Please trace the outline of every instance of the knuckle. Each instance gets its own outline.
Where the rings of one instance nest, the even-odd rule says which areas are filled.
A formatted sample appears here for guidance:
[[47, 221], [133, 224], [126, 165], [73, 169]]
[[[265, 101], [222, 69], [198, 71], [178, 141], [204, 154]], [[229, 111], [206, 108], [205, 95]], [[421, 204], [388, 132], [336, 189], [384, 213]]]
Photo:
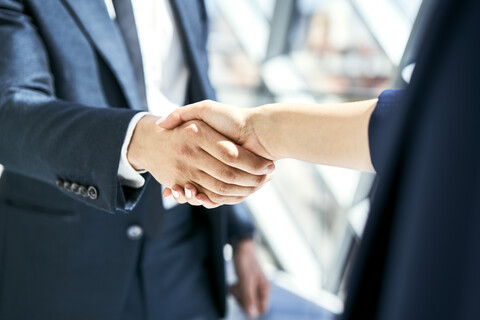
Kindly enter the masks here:
[[222, 204], [226, 202], [227, 201], [227, 197], [218, 194], [212, 193], [214, 194], [209, 195], [210, 200], [215, 203], [220, 204]]
[[245, 197], [231, 197], [229, 200], [228, 204], [237, 204], [245, 200], [247, 198]]
[[263, 175], [260, 175], [262, 176], [256, 176], [256, 182], [255, 180], [256, 186], [262, 185], [265, 181], [265, 177], [267, 176]]
[[238, 151], [231, 148], [227, 148], [222, 151], [222, 156], [223, 160], [227, 163], [236, 163], [238, 159], [239, 156]]
[[[199, 178], [199, 170], [197, 169], [198, 170], [193, 170], [189, 172], [189, 178], [194, 181], [197, 181]], [[197, 189], [198, 191], [198, 188]]]
[[180, 163], [176, 163], [174, 167], [175, 173], [180, 176], [185, 176], [187, 174], [187, 170], [185, 166]]
[[248, 195], [250, 195], [256, 192], [259, 188], [257, 187], [249, 187], [248, 190]]
[[263, 170], [267, 167], [267, 163], [266, 162], [262, 160], [263, 161], [255, 161], [253, 165], [252, 164], [252, 168], [255, 172], [259, 173], [264, 171]]
[[179, 155], [186, 158], [190, 159], [194, 158], [195, 153], [193, 149], [190, 147], [186, 145], [182, 145], [177, 149], [178, 155]]
[[236, 173], [231, 169], [229, 168], [224, 168], [220, 173], [220, 179], [225, 182], [231, 183], [235, 183], [236, 182], [238, 178]]
[[213, 103], [213, 101], [209, 99], [205, 99], [207, 100], [203, 100], [201, 106], [202, 108], [206, 108], [212, 105]]
[[232, 188], [229, 184], [221, 182], [220, 182], [217, 188], [219, 193], [219, 194], [226, 195], [230, 193]]
[[203, 121], [197, 120], [191, 120], [190, 122], [192, 126], [194, 126], [199, 133], [204, 127], [205, 129], [205, 123]]
[[185, 129], [185, 133], [191, 138], [196, 138], [200, 136], [201, 134], [201, 123], [200, 123], [197, 121], [190, 121], [186, 123]]
[[191, 205], [194, 206], [199, 206], [199, 203], [197, 201], [191, 200], [186, 201]]

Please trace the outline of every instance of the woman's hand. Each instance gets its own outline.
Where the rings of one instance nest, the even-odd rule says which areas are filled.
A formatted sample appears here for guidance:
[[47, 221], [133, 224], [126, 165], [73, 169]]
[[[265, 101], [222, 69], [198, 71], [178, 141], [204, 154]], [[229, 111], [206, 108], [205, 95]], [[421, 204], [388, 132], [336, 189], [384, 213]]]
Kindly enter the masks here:
[[259, 138], [256, 131], [262, 123], [256, 119], [262, 116], [257, 112], [257, 108], [241, 108], [209, 100], [206, 100], [177, 109], [166, 118], [156, 121], [158, 125], [166, 129], [173, 129], [185, 122], [192, 120], [200, 120], [204, 122], [224, 136], [230, 139], [239, 145], [264, 158], [271, 160], [276, 160], [274, 155], [262, 142]]

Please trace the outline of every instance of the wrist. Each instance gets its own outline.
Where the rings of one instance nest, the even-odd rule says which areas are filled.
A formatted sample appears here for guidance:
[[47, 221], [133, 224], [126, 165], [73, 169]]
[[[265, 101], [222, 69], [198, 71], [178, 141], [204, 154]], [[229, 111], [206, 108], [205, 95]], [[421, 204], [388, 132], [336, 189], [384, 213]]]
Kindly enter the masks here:
[[253, 109], [247, 120], [248, 125], [256, 138], [259, 144], [265, 151], [268, 155], [268, 158], [275, 161], [282, 158], [281, 154], [278, 149], [278, 138], [281, 133], [278, 129], [278, 125], [275, 119], [275, 108], [268, 104]]
[[147, 140], [148, 134], [152, 132], [152, 130], [159, 130], [159, 127], [155, 125], [156, 120], [157, 122], [158, 117], [151, 115], [147, 115], [139, 120], [133, 132], [132, 138], [128, 147], [127, 152], [127, 159], [134, 169], [138, 171], [147, 170], [148, 172], [148, 166], [146, 156], [148, 150], [147, 145]]
[[255, 248], [255, 246], [254, 242], [252, 238], [247, 238], [240, 241], [233, 247], [234, 251], [234, 255], [242, 254], [244, 253], [253, 252]]

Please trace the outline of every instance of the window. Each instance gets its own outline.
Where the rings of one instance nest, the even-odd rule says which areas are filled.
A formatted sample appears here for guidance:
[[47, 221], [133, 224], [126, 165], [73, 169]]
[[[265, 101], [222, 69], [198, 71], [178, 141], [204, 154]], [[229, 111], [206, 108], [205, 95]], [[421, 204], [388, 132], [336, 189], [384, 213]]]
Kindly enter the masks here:
[[[209, 45], [211, 79], [220, 101], [244, 107], [253, 107], [267, 103], [284, 101], [316, 103], [342, 102], [376, 97], [383, 90], [391, 86], [417, 12], [421, 4], [421, 0], [281, 0], [247, 0], [241, 1], [209, 0], [207, 4], [211, 22]], [[246, 201], [259, 230], [259, 253], [271, 279], [277, 285], [308, 301], [336, 312], [341, 311], [343, 273], [346, 259], [352, 247], [352, 238], [361, 235], [369, 207], [367, 197], [373, 176], [354, 171], [310, 164], [294, 160], [282, 160], [277, 163], [277, 170], [275, 180]], [[301, 319], [307, 305], [299, 303], [289, 309], [292, 318]]]

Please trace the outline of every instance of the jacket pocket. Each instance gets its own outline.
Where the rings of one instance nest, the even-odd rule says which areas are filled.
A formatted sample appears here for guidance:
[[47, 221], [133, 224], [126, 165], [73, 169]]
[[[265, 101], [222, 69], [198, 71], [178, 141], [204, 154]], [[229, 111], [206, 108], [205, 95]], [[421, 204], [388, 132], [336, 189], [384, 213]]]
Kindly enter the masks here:
[[18, 211], [23, 214], [30, 215], [34, 215], [40, 217], [44, 217], [48, 219], [56, 219], [68, 221], [71, 220], [75, 220], [77, 216], [73, 208], [49, 206], [44, 203], [39, 203], [29, 200], [18, 198], [8, 198], [2, 200], [2, 203], [0, 203], [0, 213], [14, 211]]

